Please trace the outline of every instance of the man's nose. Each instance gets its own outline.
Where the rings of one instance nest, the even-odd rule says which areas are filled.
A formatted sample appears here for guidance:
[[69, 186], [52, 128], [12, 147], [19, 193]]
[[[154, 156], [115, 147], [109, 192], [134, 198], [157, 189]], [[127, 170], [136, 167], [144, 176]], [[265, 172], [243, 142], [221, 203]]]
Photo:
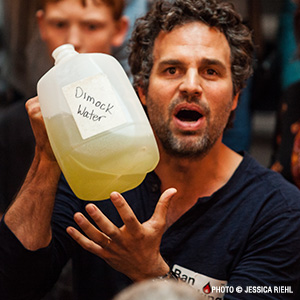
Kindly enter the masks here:
[[75, 25], [72, 26], [71, 25], [68, 31], [66, 39], [66, 43], [72, 44], [74, 47], [76, 51], [80, 52], [81, 48], [81, 32], [79, 27]]
[[199, 95], [202, 93], [201, 80], [200, 74], [199, 74], [197, 69], [189, 69], [182, 78], [182, 82], [180, 86], [180, 92], [184, 94], [193, 95]]

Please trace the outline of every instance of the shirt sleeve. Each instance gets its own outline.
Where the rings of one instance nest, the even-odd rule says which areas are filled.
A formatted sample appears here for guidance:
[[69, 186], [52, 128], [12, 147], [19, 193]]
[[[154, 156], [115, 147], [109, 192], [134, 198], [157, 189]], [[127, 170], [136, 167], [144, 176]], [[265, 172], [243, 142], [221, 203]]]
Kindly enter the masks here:
[[81, 202], [77, 199], [71, 199], [72, 193], [65, 182], [62, 179], [58, 189], [52, 220], [52, 240], [48, 247], [33, 251], [27, 250], [8, 227], [5, 222], [3, 217], [0, 224], [0, 299], [8, 300], [13, 299], [32, 300], [39, 299], [51, 289], [57, 280], [63, 268], [78, 246], [66, 232], [66, 227], [70, 225], [74, 226], [78, 228], [73, 219], [74, 212], [79, 210], [78, 204]]
[[53, 258], [52, 253], [53, 245], [52, 241], [48, 247], [35, 251], [30, 251], [23, 247], [23, 246], [7, 226], [3, 217], [0, 226], [0, 293], [1, 299], [40, 299], [52, 286], [59, 275], [59, 271], [53, 263]]

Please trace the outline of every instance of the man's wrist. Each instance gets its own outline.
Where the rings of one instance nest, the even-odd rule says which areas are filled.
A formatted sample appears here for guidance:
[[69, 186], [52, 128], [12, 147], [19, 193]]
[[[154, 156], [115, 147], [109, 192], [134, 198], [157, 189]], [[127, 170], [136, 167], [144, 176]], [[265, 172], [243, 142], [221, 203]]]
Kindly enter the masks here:
[[167, 280], [169, 279], [178, 280], [178, 277], [175, 272], [173, 272], [170, 268], [169, 271], [165, 274], [161, 276], [158, 276], [154, 279], [157, 280]]

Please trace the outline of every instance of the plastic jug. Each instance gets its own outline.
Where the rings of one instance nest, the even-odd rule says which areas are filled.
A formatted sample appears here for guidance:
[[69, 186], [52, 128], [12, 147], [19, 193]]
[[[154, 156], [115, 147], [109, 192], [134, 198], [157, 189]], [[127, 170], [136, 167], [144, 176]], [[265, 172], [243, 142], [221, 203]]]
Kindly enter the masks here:
[[149, 122], [142, 106], [125, 72], [117, 60], [110, 55], [97, 53], [87, 54], [78, 54], [72, 45], [66, 44], [55, 49], [52, 54], [55, 60], [55, 65], [39, 80], [37, 88], [41, 109], [51, 146], [62, 171], [73, 192], [82, 200], [100, 200], [107, 199], [112, 191], [124, 192], [138, 186], [149, 172], [155, 168], [159, 159], [158, 148]]

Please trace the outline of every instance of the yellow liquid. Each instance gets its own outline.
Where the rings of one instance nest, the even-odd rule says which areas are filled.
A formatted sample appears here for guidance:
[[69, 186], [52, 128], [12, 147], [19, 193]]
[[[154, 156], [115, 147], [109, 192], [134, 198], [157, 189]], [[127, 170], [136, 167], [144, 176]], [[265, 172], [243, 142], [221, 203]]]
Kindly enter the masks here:
[[52, 147], [58, 162], [71, 188], [78, 198], [85, 200], [100, 200], [107, 199], [112, 191], [117, 191], [121, 193], [136, 187], [142, 182], [148, 172], [154, 169], [159, 159], [158, 152], [152, 135], [145, 136], [142, 134], [143, 130], [138, 124], [139, 132], [136, 132], [133, 125], [129, 125], [124, 134], [124, 131], [117, 131], [95, 136], [86, 140], [82, 140], [72, 116], [68, 115], [59, 115], [49, 119], [45, 119], [47, 130]]

